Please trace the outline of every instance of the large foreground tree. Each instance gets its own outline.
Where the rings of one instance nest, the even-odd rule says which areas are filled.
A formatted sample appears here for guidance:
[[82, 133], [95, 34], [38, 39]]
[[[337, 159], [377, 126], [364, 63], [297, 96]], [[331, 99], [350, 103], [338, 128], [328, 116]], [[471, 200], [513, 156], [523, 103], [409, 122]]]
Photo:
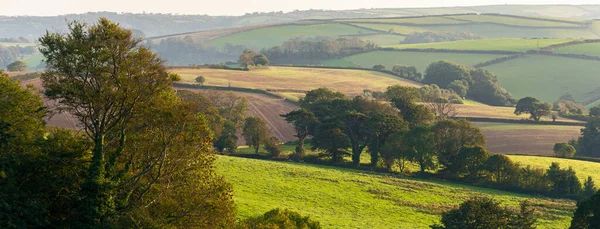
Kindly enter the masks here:
[[110, 224], [119, 224], [125, 227], [149, 227], [144, 222], [161, 226], [171, 225], [210, 228], [233, 223], [233, 207], [229, 185], [214, 173], [212, 165], [214, 158], [210, 152], [212, 136], [206, 120], [202, 114], [196, 115], [192, 107], [179, 99], [172, 91], [170, 83], [178, 77], [167, 72], [161, 59], [148, 49], [140, 45], [140, 40], [132, 37], [132, 32], [102, 17], [97, 24], [89, 26], [78, 22], [71, 23], [67, 34], [49, 33], [40, 38], [41, 53], [45, 56], [48, 68], [42, 78], [46, 96], [59, 102], [59, 109], [74, 114], [92, 144], [90, 162], [84, 175], [85, 179], [76, 196], [77, 215], [73, 228], [89, 228]]

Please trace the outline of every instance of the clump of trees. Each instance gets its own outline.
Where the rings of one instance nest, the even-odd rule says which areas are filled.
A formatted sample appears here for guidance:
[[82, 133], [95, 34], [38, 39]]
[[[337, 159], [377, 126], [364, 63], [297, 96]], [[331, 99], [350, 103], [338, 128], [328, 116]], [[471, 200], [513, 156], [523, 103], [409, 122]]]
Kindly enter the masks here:
[[321, 60], [342, 57], [375, 50], [379, 47], [371, 42], [362, 40], [356, 37], [350, 38], [340, 38], [334, 39], [326, 37], [317, 37], [315, 38], [296, 38], [285, 41], [281, 46], [277, 46], [262, 49], [260, 53], [265, 55], [275, 63], [278, 64], [319, 64]]
[[195, 112], [194, 106], [178, 98], [174, 93], [171, 83], [179, 77], [167, 72], [162, 60], [132, 37], [131, 32], [101, 17], [97, 24], [87, 25], [76, 22], [72, 23], [67, 34], [49, 33], [40, 38], [40, 50], [47, 60], [49, 68], [42, 76], [46, 96], [57, 101], [61, 111], [67, 111], [77, 119], [84, 131], [82, 135], [75, 135], [70, 132], [58, 130], [49, 132], [43, 126], [45, 114], [40, 97], [4, 76], [0, 77], [0, 112], [5, 112], [0, 118], [0, 159], [2, 163], [0, 181], [0, 227], [33, 228], [37, 227], [92, 228], [115, 226], [128, 228], [135, 227], [195, 227], [210, 228], [235, 226], [235, 209], [230, 185], [221, 177], [215, 174], [213, 163], [215, 158], [211, 148], [213, 135], [206, 116]]
[[443, 42], [448, 41], [467, 40], [471, 40], [482, 39], [483, 37], [476, 35], [472, 33], [462, 32], [446, 32], [442, 33], [428, 32], [422, 32], [420, 33], [413, 33], [408, 36], [402, 41], [400, 43], [404, 44], [425, 43]]
[[596, 228], [600, 228], [600, 192], [596, 192], [595, 194], [585, 199], [578, 201], [577, 208], [575, 212], [572, 220], [569, 229], [579, 229]]
[[[25, 56], [30, 55], [37, 53], [37, 49], [35, 47], [31, 46], [26, 47], [16, 46], [9, 46], [7, 47], [0, 45], [0, 68], [3, 68], [16, 61], [23, 59]], [[7, 71], [11, 71], [13, 70], [9, 70]]]
[[491, 105], [500, 106], [510, 106], [516, 103], [511, 94], [499, 85], [496, 75], [485, 69], [477, 69], [446, 61], [439, 61], [431, 64], [427, 67], [423, 81], [426, 84], [435, 84], [442, 88], [454, 90], [458, 94], [477, 101]]
[[448, 211], [442, 214], [441, 225], [432, 225], [431, 229], [467, 229], [490, 228], [528, 229], [534, 229], [537, 221], [534, 215], [535, 210], [528, 201], [521, 202], [519, 211], [515, 211], [509, 208], [500, 206], [500, 203], [488, 197], [475, 197], [460, 204], [459, 208]]
[[421, 73], [417, 71], [416, 67], [412, 66], [411, 66], [394, 65], [391, 71], [399, 77], [408, 79], [413, 80], [418, 82], [422, 81], [423, 77]]
[[255, 153], [257, 153], [262, 145], [269, 140], [268, 128], [265, 121], [257, 117], [249, 117], [245, 119], [243, 129], [243, 135], [247, 145], [255, 149]]
[[573, 146], [568, 143], [556, 143], [553, 148], [553, 153], [554, 151], [555, 156], [559, 157], [568, 158], [572, 158], [575, 154], [576, 150], [574, 146]]
[[540, 121], [542, 117], [550, 115], [552, 108], [552, 104], [539, 101], [539, 100], [532, 97], [527, 97], [520, 99], [517, 103], [516, 108], [514, 112], [515, 115], [520, 115], [525, 113], [530, 114], [530, 118], [536, 121]]
[[19, 72], [26, 71], [28, 66], [26, 62], [19, 60], [7, 65], [7, 71], [14, 72]]
[[238, 58], [238, 64], [244, 68], [248, 68], [254, 66], [267, 66], [270, 62], [268, 58], [263, 54], [260, 54], [254, 51], [246, 48]]

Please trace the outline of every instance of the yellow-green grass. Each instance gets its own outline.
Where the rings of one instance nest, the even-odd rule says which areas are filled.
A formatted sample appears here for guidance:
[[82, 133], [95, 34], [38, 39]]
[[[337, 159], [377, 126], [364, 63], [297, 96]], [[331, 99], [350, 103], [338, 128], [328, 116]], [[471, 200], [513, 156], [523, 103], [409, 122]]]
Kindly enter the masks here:
[[529, 165], [536, 168], [541, 168], [546, 169], [550, 166], [552, 162], [558, 162], [562, 168], [572, 167], [583, 184], [585, 179], [590, 175], [596, 183], [600, 182], [600, 163], [596, 162], [592, 162], [579, 160], [550, 157], [527, 156], [523, 155], [509, 155], [512, 161], [519, 163], [524, 166]]
[[597, 43], [588, 43], [573, 45], [561, 47], [554, 50], [555, 52], [567, 54], [580, 54], [594, 56], [600, 56], [600, 42], [595, 42]]
[[598, 67], [600, 62], [596, 61], [562, 57], [539, 55], [528, 55], [528, 56], [511, 60], [485, 67], [497, 74], [501, 86], [509, 91], [516, 98], [522, 98], [527, 96], [531, 96], [547, 102], [554, 102], [562, 95], [568, 92], [574, 95], [575, 99], [583, 102], [591, 98], [586, 98], [586, 93], [597, 90], [600, 83], [600, 78], [598, 72]]
[[[436, 61], [446, 60], [470, 66], [498, 58], [504, 55], [486, 54], [447, 53], [421, 52], [380, 51], [373, 51], [375, 52], [364, 53], [346, 57], [344, 59], [349, 62], [363, 67], [370, 68], [378, 64], [383, 64], [386, 68], [390, 69], [395, 65], [415, 66], [420, 72], [424, 72], [427, 66]], [[341, 63], [339, 60], [328, 61], [321, 62], [329, 66], [334, 66]]]
[[[433, 43], [411, 44], [401, 44], [386, 46], [384, 47], [391, 47], [401, 49], [413, 48], [422, 49], [439, 49], [462, 50], [496, 50], [505, 51], [524, 52], [528, 50], [536, 50], [551, 45], [569, 42], [572, 39], [533, 39], [511, 38], [499, 38], [495, 39], [465, 40]], [[600, 50], [600, 43], [598, 43], [598, 47]]]
[[[526, 114], [514, 115], [515, 107], [492, 106], [468, 100], [463, 104], [456, 104], [454, 105], [457, 110], [457, 117], [491, 118], [503, 119], [522, 120], [526, 120], [530, 119], [530, 115]], [[558, 117], [555, 121], [568, 122], [580, 122], [580, 121]], [[552, 121], [551, 117], [544, 116], [540, 119], [543, 121]]]
[[220, 86], [226, 86], [261, 89], [285, 89], [302, 90], [306, 91], [322, 87], [326, 87], [350, 95], [356, 95], [362, 93], [364, 89], [368, 89], [380, 91], [385, 90], [388, 86], [398, 84], [406, 86], [421, 86], [418, 83], [390, 75], [373, 71], [335, 69], [313, 68], [277, 67], [270, 67], [267, 69], [257, 69], [249, 71], [239, 71], [216, 69], [173, 69], [172, 71], [181, 75], [182, 82], [195, 83], [196, 76], [204, 76], [206, 79], [206, 85]]
[[286, 92], [285, 92], [278, 92], [280, 93], [276, 93], [290, 100], [295, 101], [299, 101], [299, 99], [304, 97], [305, 95], [305, 93]]
[[450, 24], [465, 23], [458, 20], [442, 17], [444, 16], [430, 16], [428, 17], [417, 17], [395, 18], [384, 18], [362, 19], [350, 19], [338, 20], [343, 22], [364, 23], [374, 22], [383, 23], [400, 23], [417, 24], [421, 24], [425, 25], [430, 24]]
[[457, 16], [449, 16], [446, 18], [451, 18], [470, 21], [473, 22], [488, 22], [499, 23], [508, 25], [525, 26], [550, 27], [576, 27], [581, 26], [577, 23], [571, 23], [566, 21], [562, 22], [550, 21], [533, 18], [524, 18], [507, 16], [497, 15], [461, 15]]
[[581, 127], [577, 126], [547, 125], [525, 124], [491, 123], [474, 122], [474, 125], [480, 128], [482, 132], [486, 137], [487, 141], [486, 149], [493, 153], [513, 154], [534, 155], [540, 155], [551, 156], [553, 151], [554, 144], [558, 142], [566, 142], [579, 136]]
[[398, 44], [406, 38], [403, 36], [391, 34], [382, 33], [382, 34], [365, 35], [357, 36], [347, 36], [351, 38], [354, 37], [367, 41], [370, 41], [380, 46], [382, 46]]
[[347, 25], [339, 24], [313, 24], [309, 25], [285, 25], [266, 27], [233, 34], [217, 38], [208, 42], [209, 45], [221, 47], [228, 43], [235, 45], [244, 45], [250, 48], [258, 49], [266, 47], [270, 47], [280, 45], [284, 42], [292, 38], [301, 37], [313, 38], [314, 37], [337, 37], [345, 35], [349, 35], [365, 33], [372, 33], [372, 31], [367, 30]]
[[32, 71], [39, 70], [44, 70], [42, 69], [38, 69], [38, 67], [43, 60], [44, 60], [44, 56], [40, 53], [33, 55], [28, 57], [22, 60], [26, 62], [28, 66], [28, 70]]
[[323, 228], [427, 228], [430, 224], [439, 223], [441, 212], [454, 208], [463, 201], [476, 196], [489, 196], [512, 208], [518, 207], [518, 202], [529, 199], [535, 203], [540, 217], [538, 228], [567, 228], [570, 222], [570, 217], [575, 206], [575, 201], [549, 199], [445, 182], [400, 177], [340, 168], [284, 162], [265, 161], [223, 156], [219, 156], [216, 162], [218, 172], [225, 176], [226, 180], [233, 184], [235, 201], [238, 209], [238, 218], [245, 218], [263, 213], [274, 208], [287, 208], [301, 213], [321, 222]]

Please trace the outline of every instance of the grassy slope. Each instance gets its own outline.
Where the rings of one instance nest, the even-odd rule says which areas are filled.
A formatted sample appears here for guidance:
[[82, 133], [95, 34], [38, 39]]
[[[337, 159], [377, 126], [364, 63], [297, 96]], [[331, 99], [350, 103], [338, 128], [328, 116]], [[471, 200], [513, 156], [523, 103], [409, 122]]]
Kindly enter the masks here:
[[326, 87], [351, 95], [361, 94], [364, 89], [378, 90], [381, 91], [391, 85], [397, 84], [413, 86], [418, 86], [419, 84], [414, 82], [389, 75], [373, 71], [351, 70], [307, 68], [279, 67], [269, 67], [269, 69], [258, 69], [250, 71], [241, 71], [210, 69], [176, 69], [172, 71], [181, 74], [183, 82], [195, 83], [194, 80], [196, 76], [201, 75], [205, 77], [207, 85], [224, 86], [228, 86], [230, 82], [232, 87], [238, 87], [264, 89], [283, 89], [310, 90], [322, 87]]
[[551, 45], [569, 42], [569, 39], [529, 39], [512, 38], [508, 39], [493, 39], [471, 40], [466, 40], [446, 42], [415, 44], [402, 44], [387, 46], [385, 47], [392, 47], [400, 49], [412, 48], [425, 49], [440, 49], [463, 50], [495, 50], [510, 51], [523, 52], [530, 50], [539, 49]]
[[316, 24], [312, 25], [289, 25], [275, 26], [263, 28], [237, 33], [212, 40], [207, 44], [221, 47], [227, 43], [235, 45], [245, 45], [251, 48], [258, 49], [280, 45], [284, 42], [292, 38], [301, 37], [306, 37], [310, 38], [322, 36], [327, 37], [336, 37], [344, 35], [348, 35], [364, 33], [372, 33], [372, 31], [362, 29], [346, 25], [336, 24]]
[[529, 56], [508, 61], [486, 67], [498, 75], [500, 85], [512, 93], [515, 98], [520, 98], [530, 96], [549, 102], [555, 101], [563, 94], [567, 92], [571, 93], [579, 100], [585, 100], [584, 93], [590, 92], [598, 88], [600, 84], [600, 79], [598, 76], [597, 67], [600, 62], [596, 61], [559, 57], [536, 55], [529, 55]]
[[569, 21], [561, 22], [539, 20], [535, 18], [523, 18], [513, 17], [498, 15], [461, 15], [459, 16], [449, 16], [446, 18], [451, 18], [469, 21], [476, 22], [488, 22], [499, 23], [508, 25], [525, 26], [551, 27], [578, 27], [579, 25], [567, 22]]
[[[240, 219], [259, 214], [276, 207], [293, 209], [320, 221], [325, 228], [426, 228], [431, 224], [438, 222], [440, 213], [456, 206], [461, 202], [471, 197], [481, 195], [492, 196], [506, 205], [516, 207], [519, 201], [535, 197], [488, 189], [443, 182], [406, 178], [402, 178], [338, 168], [282, 162], [265, 161], [219, 156], [217, 163], [218, 172], [234, 185], [234, 198], [237, 204]], [[544, 217], [539, 223], [539, 228], [567, 228], [574, 202], [538, 198], [533, 201], [540, 206], [539, 210]]]
[[589, 176], [591, 176], [593, 180], [597, 182], [600, 181], [600, 163], [594, 162], [583, 161], [570, 159], [557, 158], [547, 157], [525, 156], [517, 155], [510, 155], [509, 157], [515, 162], [517, 162], [523, 165], [530, 165], [533, 167], [542, 168], [546, 169], [550, 166], [552, 162], [558, 162], [562, 168], [572, 167], [576, 172], [583, 184], [584, 180]]
[[554, 51], [559, 53], [572, 54], [581, 54], [593, 56], [600, 56], [600, 42], [596, 42], [598, 43], [589, 43], [567, 46], [555, 49]]
[[[343, 58], [346, 60], [358, 65], [369, 68], [378, 64], [384, 64], [389, 70], [395, 65], [415, 66], [420, 72], [424, 72], [427, 66], [433, 62], [443, 60], [447, 60], [471, 66], [476, 64], [497, 58], [502, 57], [502, 55], [482, 54], [443, 53], [417, 52], [379, 51], [364, 53]], [[331, 66], [335, 66], [340, 63], [337, 61], [326, 61], [322, 63]]]

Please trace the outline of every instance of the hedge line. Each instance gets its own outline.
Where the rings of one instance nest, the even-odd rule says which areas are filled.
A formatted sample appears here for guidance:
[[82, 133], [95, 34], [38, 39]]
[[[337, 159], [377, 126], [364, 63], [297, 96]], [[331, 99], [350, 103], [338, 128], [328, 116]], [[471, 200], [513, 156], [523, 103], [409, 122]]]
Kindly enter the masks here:
[[558, 121], [554, 122], [550, 121], [541, 121], [537, 122], [532, 120], [526, 120], [506, 119], [494, 118], [472, 117], [457, 117], [457, 119], [461, 119], [463, 118], [468, 120], [472, 122], [483, 122], [504, 123], [526, 124], [546, 125], [550, 125], [571, 126], [585, 126], [585, 122], [570, 122]]
[[203, 86], [194, 84], [178, 83], [173, 83], [174, 88], [175, 87], [195, 89], [217, 90], [224, 91], [231, 91], [251, 93], [264, 95], [269, 97], [283, 100], [283, 101], [293, 105], [299, 106], [299, 103], [295, 101], [291, 100], [279, 95], [265, 90], [248, 88], [236, 87], [214, 86], [209, 86], [205, 85]]
[[517, 54], [519, 55], [514, 55], [502, 57], [491, 60], [481, 63], [475, 65], [472, 67], [479, 68], [480, 68], [500, 63], [525, 56], [525, 54]]
[[510, 51], [496, 50], [469, 50], [447, 49], [440, 49], [428, 48], [426, 49], [408, 48], [401, 49], [397, 48], [393, 48], [389, 47], [391, 48], [381, 48], [377, 50], [382, 51], [391, 51], [412, 52], [428, 52], [449, 53], [460, 53], [481, 54], [494, 54], [507, 55], [511, 55], [524, 54], [521, 52]]
[[586, 39], [584, 40], [580, 40], [572, 41], [564, 43], [556, 44], [547, 46], [541, 49], [542, 50], [549, 51], [553, 50], [557, 48], [574, 45], [588, 43], [595, 43], [600, 42], [600, 39]]
[[530, 54], [537, 54], [562, 57], [572, 58], [583, 59], [587, 60], [600, 61], [600, 56], [592, 56], [581, 54], [568, 54], [556, 53], [551, 51], [539, 50], [530, 50], [526, 52]]

